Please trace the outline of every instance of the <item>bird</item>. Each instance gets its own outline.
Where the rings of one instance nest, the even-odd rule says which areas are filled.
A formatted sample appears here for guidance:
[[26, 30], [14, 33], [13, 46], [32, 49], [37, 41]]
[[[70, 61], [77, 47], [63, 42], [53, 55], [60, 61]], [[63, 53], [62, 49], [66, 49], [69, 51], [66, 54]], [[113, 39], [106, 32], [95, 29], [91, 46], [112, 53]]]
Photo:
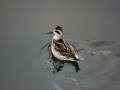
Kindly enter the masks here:
[[64, 39], [63, 36], [63, 28], [60, 26], [56, 26], [53, 30], [53, 31], [46, 33], [49, 34], [54, 34], [52, 38], [51, 45], [50, 49], [51, 47], [51, 51], [54, 57], [62, 61], [68, 61], [75, 62], [79, 61], [78, 53], [77, 52], [72, 44]]

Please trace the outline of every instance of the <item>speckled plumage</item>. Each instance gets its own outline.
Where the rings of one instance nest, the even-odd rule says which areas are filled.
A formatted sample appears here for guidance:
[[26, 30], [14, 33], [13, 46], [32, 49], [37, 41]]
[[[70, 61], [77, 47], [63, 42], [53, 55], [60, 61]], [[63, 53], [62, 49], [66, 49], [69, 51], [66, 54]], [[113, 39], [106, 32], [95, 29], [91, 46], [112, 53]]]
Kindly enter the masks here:
[[55, 27], [55, 30], [53, 30], [54, 35], [52, 39], [51, 48], [52, 54], [57, 58], [61, 60], [76, 61], [78, 61], [79, 60], [78, 55], [74, 48], [69, 42], [64, 40], [63, 38], [63, 34], [62, 30], [63, 32], [62, 28], [58, 28], [56, 29]]

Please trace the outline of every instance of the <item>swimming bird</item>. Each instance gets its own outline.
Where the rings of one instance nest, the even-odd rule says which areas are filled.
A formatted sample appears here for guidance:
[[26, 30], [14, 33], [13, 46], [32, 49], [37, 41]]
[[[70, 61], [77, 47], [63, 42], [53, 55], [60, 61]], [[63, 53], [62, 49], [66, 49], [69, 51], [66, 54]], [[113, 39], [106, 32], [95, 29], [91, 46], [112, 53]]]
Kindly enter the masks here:
[[70, 61], [75, 62], [79, 61], [78, 53], [77, 52], [70, 42], [66, 41], [63, 37], [63, 28], [60, 26], [58, 26], [54, 28], [52, 32], [48, 32], [47, 34], [54, 34], [53, 38], [52, 39], [51, 45], [50, 49], [51, 47], [51, 51], [53, 55], [53, 56], [60, 60], [65, 61]]

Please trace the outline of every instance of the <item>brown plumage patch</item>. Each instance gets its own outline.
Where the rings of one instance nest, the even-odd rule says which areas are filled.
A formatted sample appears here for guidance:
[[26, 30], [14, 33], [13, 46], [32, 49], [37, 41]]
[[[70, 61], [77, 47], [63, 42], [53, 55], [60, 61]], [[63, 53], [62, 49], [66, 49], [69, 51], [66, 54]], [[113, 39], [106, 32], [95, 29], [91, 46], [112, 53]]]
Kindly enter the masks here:
[[58, 39], [60, 40], [53, 40], [53, 42], [55, 45], [55, 49], [60, 52], [61, 52], [61, 55], [68, 57], [66, 58], [71, 58], [76, 59], [75, 55], [75, 51], [71, 48], [71, 45], [67, 42], [66, 42], [62, 39]]

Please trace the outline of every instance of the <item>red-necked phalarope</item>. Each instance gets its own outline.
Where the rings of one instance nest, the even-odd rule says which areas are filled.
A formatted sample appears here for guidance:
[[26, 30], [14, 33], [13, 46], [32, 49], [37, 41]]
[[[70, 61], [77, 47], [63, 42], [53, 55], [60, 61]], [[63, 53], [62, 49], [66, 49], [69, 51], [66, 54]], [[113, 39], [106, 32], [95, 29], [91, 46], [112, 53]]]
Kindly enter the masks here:
[[46, 33], [48, 34], [52, 34], [53, 32], [54, 35], [52, 39], [51, 46], [51, 51], [54, 57], [60, 60], [65, 61], [70, 61], [75, 62], [79, 61], [79, 58], [77, 53], [73, 46], [68, 42], [65, 40], [64, 41], [63, 34], [63, 28], [60, 26], [58, 26], [54, 28], [52, 32]]

